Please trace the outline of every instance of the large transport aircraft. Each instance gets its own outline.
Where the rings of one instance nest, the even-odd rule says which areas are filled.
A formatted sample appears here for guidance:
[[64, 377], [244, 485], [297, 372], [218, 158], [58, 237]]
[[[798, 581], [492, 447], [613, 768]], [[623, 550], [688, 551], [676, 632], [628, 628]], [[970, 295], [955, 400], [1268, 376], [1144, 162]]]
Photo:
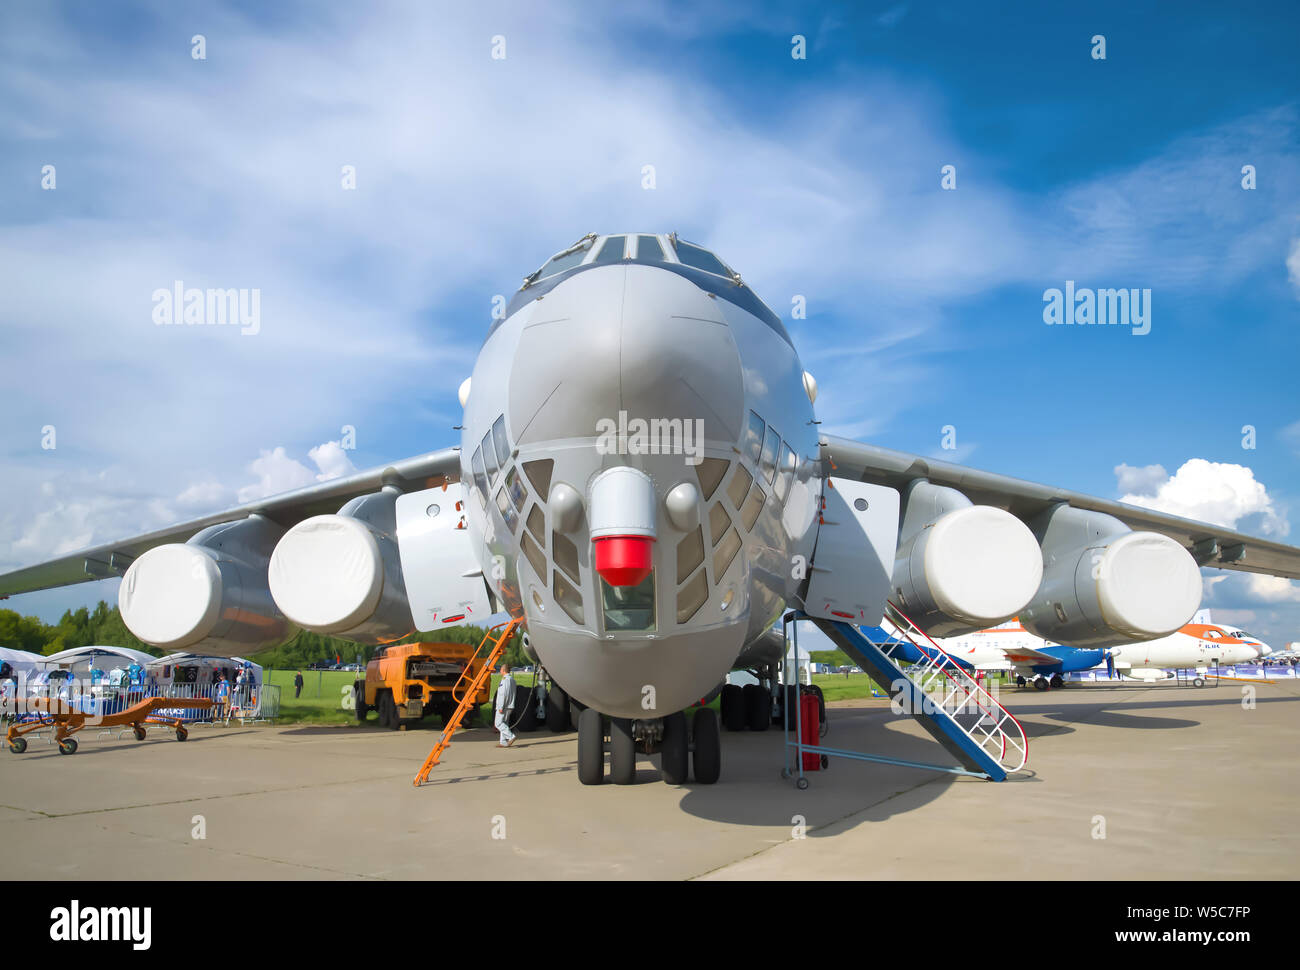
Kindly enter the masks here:
[[464, 409], [460, 447], [431, 452], [1, 575], [0, 596], [119, 575], [123, 619], [139, 639], [167, 650], [242, 655], [280, 642], [297, 627], [371, 644], [507, 613], [526, 622], [528, 649], [556, 686], [551, 696], [577, 712], [579, 777], [586, 784], [604, 780], [604, 736], [611, 736], [611, 778], [633, 781], [635, 745], [662, 753], [666, 781], [686, 781], [688, 744], [697, 783], [715, 783], [720, 773], [720, 729], [713, 709], [699, 708], [688, 727], [683, 712], [714, 690], [733, 667], [757, 671], [765, 699], [776, 686], [784, 645], [772, 626], [791, 607], [827, 622], [879, 625], [888, 597], [931, 637], [981, 630], [1016, 616], [1037, 637], [1100, 649], [1168, 636], [1189, 620], [1201, 602], [1201, 565], [1300, 578], [1300, 549], [1178, 517], [820, 433], [814, 407], [817, 389], [780, 319], [715, 253], [669, 234], [586, 235], [531, 273], [490, 329], [460, 396]]
[[[1233, 626], [1213, 622], [1209, 610], [1202, 610], [1187, 624], [1166, 637], [1108, 648], [1086, 649], [1050, 642], [1027, 631], [1017, 619], [980, 631], [937, 640], [937, 645], [961, 666], [983, 671], [1012, 670], [1019, 685], [1030, 684], [1040, 690], [1063, 687], [1065, 682], [1062, 675], [1104, 666], [1113, 677], [1117, 673], [1149, 682], [1169, 678], [1168, 670], [1187, 669], [1203, 672], [1222, 665], [1253, 662], [1270, 654], [1272, 649], [1256, 637]], [[923, 644], [918, 647], [903, 645], [902, 659], [919, 660], [922, 652], [932, 649]], [[893, 627], [886, 621], [882, 626], [887, 636], [897, 636]]]

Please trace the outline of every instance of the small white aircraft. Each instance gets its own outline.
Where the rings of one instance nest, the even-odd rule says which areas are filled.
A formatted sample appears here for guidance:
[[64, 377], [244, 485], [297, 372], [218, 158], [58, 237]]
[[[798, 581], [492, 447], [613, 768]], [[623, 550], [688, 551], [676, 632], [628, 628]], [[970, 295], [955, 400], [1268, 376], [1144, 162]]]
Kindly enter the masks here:
[[1214, 623], [1208, 610], [1202, 610], [1187, 624], [1165, 637], [1103, 649], [1074, 647], [1045, 640], [1030, 633], [1016, 619], [988, 629], [935, 641], [957, 662], [977, 670], [1013, 670], [1020, 685], [1030, 683], [1039, 690], [1064, 686], [1064, 674], [1103, 666], [1139, 680], [1152, 681], [1168, 678], [1167, 670], [1193, 669], [1203, 673], [1211, 667], [1253, 662], [1272, 653], [1271, 648], [1256, 637], [1228, 624]]
[[559, 725], [578, 709], [578, 778], [587, 785], [604, 780], [606, 736], [614, 782], [634, 781], [636, 749], [660, 752], [666, 781], [715, 783], [721, 770], [720, 727], [711, 707], [683, 716], [734, 667], [758, 672], [749, 707], [756, 726], [768, 723], [785, 645], [772, 626], [792, 607], [824, 623], [878, 625], [889, 599], [929, 636], [948, 636], [984, 629], [1016, 616], [1036, 636], [1096, 649], [1166, 637], [1187, 622], [1201, 603], [1201, 565], [1300, 578], [1300, 550], [1208, 524], [821, 433], [814, 409], [817, 390], [780, 318], [713, 252], [668, 233], [587, 234], [531, 273], [487, 333], [470, 377], [461, 385], [461, 445], [406, 459], [0, 575], [0, 596], [119, 575], [123, 621], [143, 641], [166, 650], [240, 656], [282, 642], [296, 627], [371, 644], [506, 613], [525, 622], [529, 652], [549, 676]]

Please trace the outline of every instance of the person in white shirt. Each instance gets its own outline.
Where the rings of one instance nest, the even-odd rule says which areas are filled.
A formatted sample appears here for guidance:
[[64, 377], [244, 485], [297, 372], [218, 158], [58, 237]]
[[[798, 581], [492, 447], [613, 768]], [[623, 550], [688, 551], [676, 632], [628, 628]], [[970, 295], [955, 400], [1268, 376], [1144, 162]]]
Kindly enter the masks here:
[[499, 747], [509, 747], [514, 743], [515, 737], [508, 722], [509, 713], [515, 698], [515, 682], [508, 664], [502, 664], [500, 668], [500, 679], [495, 697], [495, 710], [494, 725], [500, 734]]

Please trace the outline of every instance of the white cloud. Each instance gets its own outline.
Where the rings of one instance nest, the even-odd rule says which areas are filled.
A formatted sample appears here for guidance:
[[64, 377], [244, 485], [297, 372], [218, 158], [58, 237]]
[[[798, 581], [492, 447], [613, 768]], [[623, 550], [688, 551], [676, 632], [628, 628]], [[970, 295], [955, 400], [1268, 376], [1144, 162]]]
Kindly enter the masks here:
[[1154, 496], [1159, 486], [1169, 478], [1166, 468], [1159, 464], [1136, 467], [1122, 463], [1113, 469], [1118, 481], [1118, 490], [1123, 493], [1146, 496]]
[[357, 470], [349, 458], [340, 441], [329, 441], [310, 449], [308, 455], [321, 471], [316, 477], [318, 481], [325, 481], [345, 476]]
[[1300, 602], [1300, 585], [1293, 581], [1280, 577], [1257, 574], [1251, 574], [1249, 578], [1249, 588], [1250, 594], [1259, 600], [1266, 603]]
[[[1135, 470], [1123, 464], [1115, 469], [1122, 487], [1127, 477], [1130, 487], [1136, 477], [1145, 491], [1125, 493], [1120, 500], [1125, 503], [1211, 523], [1232, 529], [1274, 537], [1285, 536], [1289, 530], [1288, 522], [1276, 509], [1263, 483], [1257, 481], [1250, 467], [1228, 463], [1219, 463], [1197, 458], [1185, 462], [1174, 475], [1156, 483], [1149, 473], [1154, 466]], [[1133, 476], [1134, 471], [1143, 472], [1141, 476]]]
[[221, 483], [210, 480], [191, 484], [178, 496], [176, 502], [180, 509], [210, 511], [228, 504], [233, 495], [229, 487]]

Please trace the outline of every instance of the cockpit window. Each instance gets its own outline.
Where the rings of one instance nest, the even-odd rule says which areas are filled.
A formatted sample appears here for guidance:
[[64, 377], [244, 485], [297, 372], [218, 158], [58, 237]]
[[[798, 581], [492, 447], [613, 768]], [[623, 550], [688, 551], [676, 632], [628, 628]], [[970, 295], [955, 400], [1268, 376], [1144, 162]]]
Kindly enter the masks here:
[[752, 464], [757, 465], [762, 447], [764, 438], [765, 425], [762, 419], [754, 412], [750, 410], [744, 438], [741, 449], [743, 454], [748, 457]]
[[601, 264], [617, 262], [623, 260], [626, 236], [610, 236], [603, 244], [599, 252], [593, 261], [593, 264]]
[[585, 238], [579, 243], [564, 252], [558, 254], [545, 264], [530, 281], [534, 281], [552, 276], [572, 268], [580, 264], [586, 256], [593, 240], [589, 238]]
[[638, 260], [647, 261], [664, 262], [665, 258], [662, 246], [657, 238], [652, 235], [638, 235], [637, 240], [637, 246], [636, 255]]
[[720, 276], [729, 277], [733, 275], [727, 267], [715, 256], [711, 252], [679, 239], [676, 244], [677, 257], [682, 264]]
[[760, 458], [760, 467], [762, 475], [770, 485], [773, 481], [780, 442], [779, 436], [769, 425]]

